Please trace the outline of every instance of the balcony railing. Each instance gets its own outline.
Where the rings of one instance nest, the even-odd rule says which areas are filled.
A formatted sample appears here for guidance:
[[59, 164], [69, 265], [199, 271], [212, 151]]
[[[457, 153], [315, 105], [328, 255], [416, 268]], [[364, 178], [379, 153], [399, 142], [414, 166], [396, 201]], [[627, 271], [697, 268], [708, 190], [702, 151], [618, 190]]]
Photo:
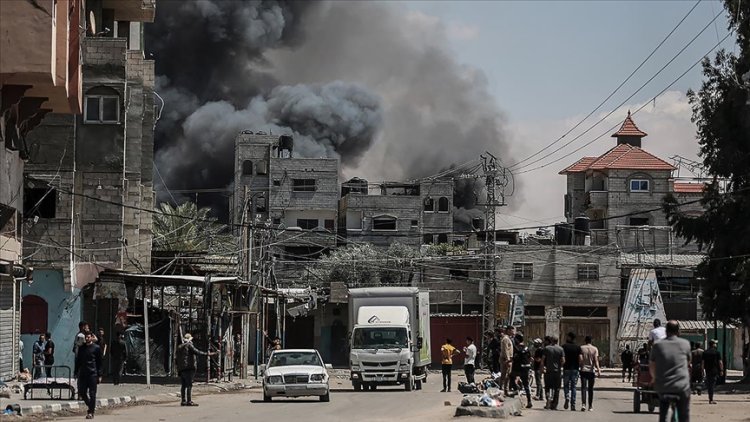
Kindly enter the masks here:
[[599, 209], [603, 209], [608, 207], [608, 191], [588, 191], [587, 194], [587, 203], [590, 208]]

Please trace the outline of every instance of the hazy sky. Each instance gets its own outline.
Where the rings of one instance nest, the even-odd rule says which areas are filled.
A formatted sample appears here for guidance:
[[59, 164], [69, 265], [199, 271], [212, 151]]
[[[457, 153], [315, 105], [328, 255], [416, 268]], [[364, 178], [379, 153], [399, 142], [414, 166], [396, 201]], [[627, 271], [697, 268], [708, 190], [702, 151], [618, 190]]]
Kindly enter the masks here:
[[[506, 115], [512, 156], [503, 158], [504, 164], [512, 164], [554, 141], [593, 109], [632, 72], [694, 5], [695, 1], [525, 1], [489, 1], [477, 2], [415, 1], [402, 4], [403, 13], [417, 14], [422, 19], [433, 19], [445, 26], [450, 46], [458, 61], [483, 72], [498, 106]], [[728, 32], [721, 2], [703, 1], [638, 73], [593, 116], [548, 152], [568, 141], [614, 109], [652, 76], [711, 21], [718, 12], [723, 14], [665, 70], [604, 122], [561, 151], [527, 169], [548, 163], [591, 141], [624, 118], [628, 109], [635, 109], [650, 100], [706, 53]], [[697, 143], [685, 91], [700, 88], [702, 76], [698, 65], [655, 101], [647, 106], [633, 118], [640, 128], [650, 134], [644, 139], [643, 148], [665, 159], [677, 154], [697, 160]], [[599, 155], [615, 145], [615, 140], [607, 134], [587, 147], [542, 169], [518, 175], [519, 189], [498, 223], [506, 228], [528, 225], [530, 220], [551, 223], [562, 219], [565, 178], [556, 173], [584, 155]], [[723, 43], [725, 48], [734, 49], [732, 36]]]

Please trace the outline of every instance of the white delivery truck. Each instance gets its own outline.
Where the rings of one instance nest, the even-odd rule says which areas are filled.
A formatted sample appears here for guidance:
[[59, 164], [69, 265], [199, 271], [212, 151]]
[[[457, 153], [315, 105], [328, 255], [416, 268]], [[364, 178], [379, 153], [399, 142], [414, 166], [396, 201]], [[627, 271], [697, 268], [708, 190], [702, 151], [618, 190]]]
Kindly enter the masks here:
[[350, 334], [350, 359], [351, 381], [355, 391], [374, 390], [380, 385], [403, 385], [406, 391], [421, 388], [422, 382], [426, 382], [428, 366], [431, 362], [430, 335], [429, 294], [412, 287], [376, 287], [349, 289], [349, 320], [352, 327]]

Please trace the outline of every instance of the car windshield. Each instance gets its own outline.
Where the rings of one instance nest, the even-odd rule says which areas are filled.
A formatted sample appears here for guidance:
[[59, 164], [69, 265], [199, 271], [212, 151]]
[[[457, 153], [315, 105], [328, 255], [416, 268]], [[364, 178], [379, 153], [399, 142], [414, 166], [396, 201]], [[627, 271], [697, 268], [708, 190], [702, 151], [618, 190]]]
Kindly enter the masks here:
[[401, 327], [367, 327], [365, 328], [358, 328], [354, 330], [353, 337], [353, 348], [404, 348], [408, 346], [407, 333], [405, 328]]
[[321, 362], [317, 353], [313, 352], [275, 352], [271, 357], [268, 367], [287, 366], [298, 366], [303, 365], [322, 366]]

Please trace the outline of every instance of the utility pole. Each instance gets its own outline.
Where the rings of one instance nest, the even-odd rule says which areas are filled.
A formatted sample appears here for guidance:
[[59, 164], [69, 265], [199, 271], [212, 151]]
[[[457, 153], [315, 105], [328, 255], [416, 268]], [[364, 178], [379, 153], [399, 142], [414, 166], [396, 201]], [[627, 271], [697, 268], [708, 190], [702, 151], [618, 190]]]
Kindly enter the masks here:
[[505, 170], [499, 167], [495, 156], [486, 151], [485, 155], [481, 155], [487, 193], [485, 213], [484, 275], [482, 282], [483, 303], [482, 318], [482, 346], [484, 350], [487, 341], [484, 335], [487, 331], [494, 331], [496, 322], [495, 311], [497, 290], [496, 267], [495, 259], [496, 251], [495, 235], [496, 207], [503, 205], [496, 200], [497, 177]]

